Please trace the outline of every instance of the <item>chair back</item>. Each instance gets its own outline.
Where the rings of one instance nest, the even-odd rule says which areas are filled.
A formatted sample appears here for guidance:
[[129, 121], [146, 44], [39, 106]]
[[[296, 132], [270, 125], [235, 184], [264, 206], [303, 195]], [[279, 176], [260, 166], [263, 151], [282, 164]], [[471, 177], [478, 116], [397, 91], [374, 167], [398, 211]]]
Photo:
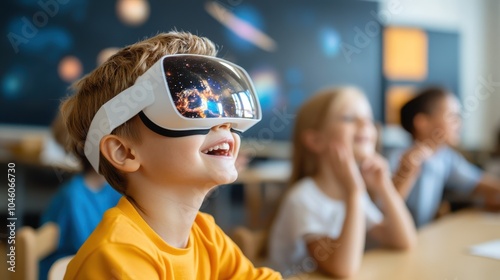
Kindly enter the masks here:
[[70, 261], [73, 259], [74, 255], [70, 255], [72, 256], [67, 256], [57, 260], [51, 267], [48, 274], [48, 280], [63, 280], [65, 275], [66, 269]]
[[59, 238], [59, 228], [54, 222], [48, 222], [36, 230], [29, 226], [25, 226], [19, 229], [16, 234], [16, 272], [12, 274], [11, 280], [38, 280], [39, 276], [39, 261], [55, 251], [57, 247]]

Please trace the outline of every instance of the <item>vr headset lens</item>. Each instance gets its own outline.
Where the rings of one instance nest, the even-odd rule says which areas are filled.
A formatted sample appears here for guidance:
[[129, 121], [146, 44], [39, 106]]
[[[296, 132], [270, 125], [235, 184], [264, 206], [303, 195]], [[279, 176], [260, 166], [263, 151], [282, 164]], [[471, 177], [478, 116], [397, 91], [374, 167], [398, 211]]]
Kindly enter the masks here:
[[171, 56], [165, 58], [163, 62], [163, 69], [170, 94], [175, 107], [180, 115], [186, 118], [235, 118], [258, 119], [258, 113], [256, 95], [246, 73], [239, 68], [225, 61], [215, 60], [207, 60], [206, 57], [188, 56]]

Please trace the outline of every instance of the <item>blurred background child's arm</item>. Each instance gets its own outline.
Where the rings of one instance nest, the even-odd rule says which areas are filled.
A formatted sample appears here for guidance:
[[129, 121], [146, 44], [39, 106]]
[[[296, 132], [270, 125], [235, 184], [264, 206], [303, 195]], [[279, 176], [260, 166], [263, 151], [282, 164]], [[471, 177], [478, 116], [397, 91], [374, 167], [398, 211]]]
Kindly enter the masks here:
[[484, 174], [481, 178], [476, 187], [475, 192], [480, 195], [484, 197], [485, 207], [488, 209], [500, 211], [500, 179], [494, 176], [488, 174]]
[[306, 241], [309, 253], [318, 263], [319, 268], [334, 277], [347, 277], [359, 270], [364, 250], [366, 230], [365, 216], [362, 201], [362, 195], [366, 192], [365, 187], [354, 158], [352, 151], [341, 144], [337, 143], [331, 145], [329, 148], [330, 157], [329, 158], [330, 168], [339, 182], [343, 186], [345, 197], [344, 199], [346, 212], [344, 222], [340, 236], [336, 240], [327, 236], [311, 235], [305, 236]]
[[423, 161], [432, 155], [432, 150], [426, 145], [421, 143], [417, 143], [405, 152], [401, 158], [398, 166], [392, 178], [394, 186], [403, 199], [406, 199], [410, 193], [416, 181], [420, 174], [420, 169]]
[[320, 269], [325, 272], [334, 277], [347, 277], [358, 271], [361, 264], [365, 242], [365, 221], [363, 208], [361, 198], [361, 191], [356, 191], [347, 196], [346, 203], [346, 210], [345, 221], [340, 235], [337, 239], [333, 239], [327, 236], [310, 235], [305, 237], [307, 244], [309, 255], [313, 257], [317, 262]]

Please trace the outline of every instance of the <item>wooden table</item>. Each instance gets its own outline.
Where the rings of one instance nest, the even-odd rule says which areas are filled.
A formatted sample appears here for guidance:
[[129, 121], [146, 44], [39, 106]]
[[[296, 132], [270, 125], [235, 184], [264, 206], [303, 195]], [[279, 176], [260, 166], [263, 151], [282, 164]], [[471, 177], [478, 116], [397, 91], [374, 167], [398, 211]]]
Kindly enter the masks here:
[[245, 205], [247, 213], [248, 224], [253, 228], [259, 228], [263, 223], [263, 219], [261, 216], [261, 211], [265, 208], [264, 201], [266, 197], [266, 184], [280, 184], [284, 186], [288, 181], [291, 173], [291, 163], [287, 160], [269, 160], [249, 167], [241, 172], [238, 177], [236, 183], [241, 183], [244, 187]]
[[[421, 229], [418, 234], [418, 246], [409, 252], [397, 252], [377, 249], [367, 252], [363, 258], [361, 269], [358, 274], [348, 279], [353, 280], [449, 280], [500, 280], [500, 260], [496, 260], [472, 255], [467, 252], [470, 246], [500, 238], [500, 214], [485, 213], [473, 210], [465, 210], [445, 217]], [[319, 273], [297, 275], [289, 279], [331, 279]]]

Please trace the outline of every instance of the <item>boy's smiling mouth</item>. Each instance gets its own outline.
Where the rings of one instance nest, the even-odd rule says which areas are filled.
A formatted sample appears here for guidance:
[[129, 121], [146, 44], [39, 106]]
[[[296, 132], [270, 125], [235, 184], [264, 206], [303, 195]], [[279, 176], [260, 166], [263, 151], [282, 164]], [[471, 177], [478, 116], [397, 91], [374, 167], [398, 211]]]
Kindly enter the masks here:
[[223, 156], [228, 157], [232, 156], [232, 152], [233, 142], [227, 139], [224, 139], [220, 141], [211, 145], [207, 148], [203, 149], [201, 153], [214, 156]]

